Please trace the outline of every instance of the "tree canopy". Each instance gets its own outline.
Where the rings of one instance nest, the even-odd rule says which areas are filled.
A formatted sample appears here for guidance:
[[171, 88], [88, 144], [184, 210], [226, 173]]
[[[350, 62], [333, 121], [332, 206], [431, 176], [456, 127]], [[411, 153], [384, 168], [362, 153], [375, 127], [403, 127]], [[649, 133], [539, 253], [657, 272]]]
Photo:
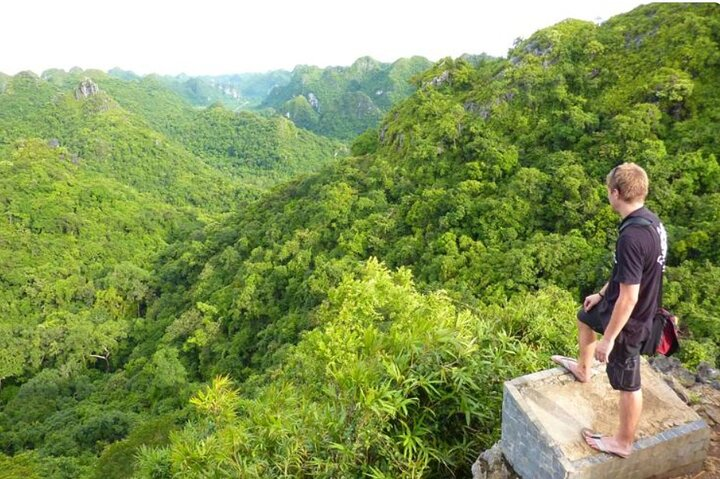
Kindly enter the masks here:
[[[518, 40], [505, 59], [444, 59], [414, 77], [411, 96], [391, 107], [377, 127], [355, 138], [350, 156], [317, 163], [314, 171], [250, 195], [235, 189], [244, 167], [274, 173], [295, 148], [334, 152], [335, 142], [317, 138], [282, 119], [232, 113], [220, 107], [189, 111], [150, 79], [97, 81], [105, 94], [82, 101], [57, 93], [58, 83], [24, 74], [9, 79], [0, 97], [1, 247], [0, 347], [14, 354], [0, 359], [0, 466], [15, 477], [308, 477], [441, 478], [465, 476], [476, 454], [498, 438], [502, 381], [550, 365], [549, 354], [574, 352], [574, 316], [581, 299], [608, 279], [618, 220], [605, 198], [604, 176], [615, 165], [632, 160], [647, 169], [652, 184], [648, 204], [667, 226], [670, 247], [664, 304], [680, 316], [683, 336], [682, 360], [691, 368], [703, 360], [716, 365], [720, 355], [720, 167], [718, 163], [720, 128], [720, 11], [715, 4], [651, 4], [599, 24], [569, 19]], [[180, 152], [176, 164], [148, 165], [148, 178], [135, 176], [144, 163], [127, 157], [143, 150]], [[292, 104], [311, 120], [318, 113], [308, 95]], [[264, 131], [257, 142], [227, 131]], [[57, 120], [58, 129], [39, 126], [45, 117]], [[61, 106], [69, 115], [46, 115]], [[121, 81], [135, 81], [123, 94]]]

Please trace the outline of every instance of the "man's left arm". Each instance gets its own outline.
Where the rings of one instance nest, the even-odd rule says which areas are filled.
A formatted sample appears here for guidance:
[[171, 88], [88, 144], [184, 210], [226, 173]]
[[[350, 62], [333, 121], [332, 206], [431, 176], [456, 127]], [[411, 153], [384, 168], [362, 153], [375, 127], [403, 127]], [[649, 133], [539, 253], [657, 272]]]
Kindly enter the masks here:
[[609, 356], [614, 346], [615, 340], [630, 318], [630, 316], [638, 300], [640, 284], [633, 284], [619, 283], [619, 296], [615, 304], [610, 321], [601, 340], [598, 344], [595, 351], [595, 358], [602, 363], [607, 362]]

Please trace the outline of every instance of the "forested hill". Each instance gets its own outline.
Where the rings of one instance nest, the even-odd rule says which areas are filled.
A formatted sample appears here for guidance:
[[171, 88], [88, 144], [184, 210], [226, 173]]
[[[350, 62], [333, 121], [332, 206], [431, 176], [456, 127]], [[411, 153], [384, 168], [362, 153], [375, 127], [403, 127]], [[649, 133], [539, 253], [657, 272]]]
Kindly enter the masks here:
[[[246, 73], [209, 76], [189, 76], [185, 74], [175, 75], [151, 75], [176, 93], [188, 103], [196, 107], [206, 107], [219, 102], [232, 110], [251, 109], [260, 105], [274, 87], [286, 85], [290, 80], [292, 72], [284, 70], [276, 70], [263, 73]], [[112, 77], [124, 80], [139, 80], [143, 77], [133, 72], [114, 68], [107, 72]]]
[[[263, 117], [249, 113], [236, 114], [220, 106], [198, 110], [189, 105], [154, 77], [134, 80], [120, 80], [98, 71], [74, 71], [48, 70], [40, 78], [28, 72], [8, 78], [0, 98], [0, 145], [10, 145], [17, 139], [34, 137], [54, 140], [71, 151], [83, 166], [131, 185], [135, 188], [176, 204], [191, 204], [210, 210], [227, 209], [240, 198], [252, 198], [269, 186], [299, 174], [315, 171], [324, 164], [345, 153], [345, 147], [340, 143], [317, 136], [296, 127], [285, 119]], [[94, 85], [90, 94], [77, 96], [79, 86], [87, 78]]]
[[105, 91], [88, 92], [87, 98], [81, 94], [76, 99], [76, 89], [80, 84], [80, 79], [70, 88], [61, 88], [30, 73], [20, 73], [9, 80], [0, 98], [0, 146], [6, 152], [11, 152], [17, 140], [38, 138], [55, 145], [67, 147], [70, 161], [154, 196], [159, 200], [177, 204], [212, 205], [216, 208], [229, 209], [236, 185], [212, 166], [196, 158], [178, 144], [171, 142], [163, 135], [151, 129], [143, 118], [124, 109]]
[[[520, 41], [505, 59], [473, 65], [445, 59], [417, 79], [418, 92], [390, 111], [376, 133], [361, 136], [353, 146], [354, 157], [321, 174], [278, 190], [215, 231], [208, 231], [201, 254], [188, 256], [186, 247], [170, 253], [159, 270], [164, 287], [151, 312], [161, 347], [179, 351], [185, 368], [206, 381], [222, 372], [241, 384], [238, 394], [221, 381], [195, 399], [197, 416], [167, 448], [145, 456], [144, 467], [164, 465], [173, 471], [236, 470], [247, 476], [376, 477], [462, 477], [477, 453], [498, 437], [502, 380], [547, 366], [552, 352], [574, 353], [575, 310], [583, 296], [601, 286], [609, 272], [618, 218], [606, 201], [604, 177], [614, 165], [632, 160], [647, 168], [652, 181], [649, 205], [665, 220], [670, 236], [670, 260], [664, 303], [683, 318], [685, 338], [682, 359], [690, 365], [718, 359], [720, 301], [715, 293], [720, 286], [720, 168], [717, 161], [720, 132], [720, 10], [713, 4], [663, 4], [642, 7], [598, 25], [569, 19]], [[200, 444], [213, 444], [213, 452], [200, 452]]]
[[423, 57], [402, 58], [391, 64], [385, 64], [368, 57], [361, 57], [349, 67], [334, 67], [322, 68], [311, 66], [298, 66], [293, 71], [292, 77], [286, 85], [274, 87], [260, 106], [268, 107], [294, 121], [297, 125], [323, 135], [343, 139], [350, 139], [371, 127], [375, 126], [392, 105], [410, 95], [415, 88], [409, 80], [432, 65]]
[[718, 362], [720, 340], [720, 165], [720, 8], [714, 4], [659, 4], [644, 6], [600, 24], [567, 19], [516, 43], [506, 58], [472, 63], [447, 58], [415, 78], [417, 91], [389, 111], [379, 128], [354, 140], [353, 154], [314, 175], [293, 181], [234, 212], [228, 220], [199, 229], [169, 246], [151, 270], [145, 302], [107, 346], [110, 358], [71, 375], [50, 362], [36, 376], [13, 379], [0, 392], [0, 467], [13, 477], [317, 477], [432, 478], [467, 477], [471, 462], [498, 437], [502, 380], [549, 366], [549, 354], [574, 352], [575, 312], [583, 295], [598, 288], [608, 275], [618, 218], [606, 202], [604, 175], [619, 162], [634, 161], [647, 168], [652, 183], [649, 204], [666, 223], [671, 247], [664, 303], [682, 318], [684, 338], [681, 359], [692, 368], [702, 360]]
[[[242, 110], [278, 113], [290, 119], [297, 125], [325, 136], [346, 140], [350, 140], [370, 127], [375, 127], [393, 104], [409, 96], [415, 90], [409, 79], [431, 66], [431, 62], [421, 57], [401, 58], [392, 63], [382, 63], [368, 57], [361, 57], [348, 67], [321, 67], [302, 65], [296, 67], [292, 72], [279, 70], [262, 73], [248, 73], [229, 75], [191, 77], [186, 75], [168, 76], [150, 75], [144, 79], [151, 78], [174, 92], [186, 102], [196, 107], [206, 107], [216, 103], [225, 105], [228, 109], [236, 111]], [[118, 69], [114, 69], [107, 73], [112, 77], [124, 80], [143, 80], [139, 75]], [[473, 64], [491, 58], [483, 54], [462, 56]]]
[[[312, 172], [342, 156], [346, 146], [297, 128], [288, 119], [269, 119], [246, 113], [239, 116], [219, 106], [205, 111], [194, 110], [173, 93], [152, 81], [124, 82], [94, 71], [47, 71], [42, 78], [28, 72], [0, 79], [0, 450], [22, 460], [22, 450], [36, 450], [45, 461], [33, 469], [42, 477], [87, 477], [105, 445], [125, 435], [131, 424], [140, 417], [132, 411], [131, 401], [121, 408], [106, 407], [107, 396], [100, 393], [99, 407], [90, 393], [111, 376], [96, 380], [95, 371], [114, 370], [115, 354], [137, 341], [128, 339], [154, 294], [151, 270], [159, 252], [180, 238], [186, 239], [230, 210], [236, 210], [277, 183], [292, 176]], [[0, 477], [16, 476], [0, 454]], [[91, 387], [79, 393], [80, 381]]]

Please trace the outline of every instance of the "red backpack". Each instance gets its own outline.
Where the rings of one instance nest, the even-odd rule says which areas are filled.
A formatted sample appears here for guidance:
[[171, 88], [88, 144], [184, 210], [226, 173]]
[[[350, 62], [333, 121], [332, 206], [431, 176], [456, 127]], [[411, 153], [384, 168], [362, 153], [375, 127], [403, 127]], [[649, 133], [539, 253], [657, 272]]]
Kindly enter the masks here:
[[677, 317], [665, 309], [660, 306], [653, 320], [653, 328], [650, 338], [648, 339], [649, 347], [653, 352], [650, 354], [661, 354], [667, 356], [674, 354], [679, 348], [678, 329], [678, 322]]

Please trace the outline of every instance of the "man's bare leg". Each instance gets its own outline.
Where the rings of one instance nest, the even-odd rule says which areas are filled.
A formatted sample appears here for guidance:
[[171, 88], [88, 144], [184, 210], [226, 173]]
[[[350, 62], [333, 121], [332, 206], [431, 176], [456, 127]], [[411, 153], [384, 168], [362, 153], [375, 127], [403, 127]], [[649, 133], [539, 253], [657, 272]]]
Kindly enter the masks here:
[[591, 368], [593, 361], [597, 339], [596, 334], [588, 325], [578, 320], [578, 328], [579, 356], [578, 361], [562, 356], [551, 356], [553, 361], [569, 371], [580, 382], [588, 382], [592, 375]]
[[638, 425], [642, 410], [642, 392], [639, 390], [633, 392], [621, 391], [619, 404], [620, 424], [618, 431], [614, 436], [601, 438], [599, 443], [597, 438], [585, 436], [586, 443], [591, 447], [622, 456], [628, 456], [631, 452], [636, 430]]
[[643, 402], [642, 391], [638, 390], [633, 392], [621, 391], [619, 404], [620, 414], [620, 424], [619, 429], [614, 438], [617, 442], [618, 446], [629, 453], [632, 448], [637, 428], [641, 415]]
[[584, 378], [584, 381], [588, 381], [591, 377], [591, 367], [593, 362], [597, 340], [596, 333], [586, 324], [578, 320], [577, 322], [578, 328], [579, 354], [576, 377], [580, 378]]

